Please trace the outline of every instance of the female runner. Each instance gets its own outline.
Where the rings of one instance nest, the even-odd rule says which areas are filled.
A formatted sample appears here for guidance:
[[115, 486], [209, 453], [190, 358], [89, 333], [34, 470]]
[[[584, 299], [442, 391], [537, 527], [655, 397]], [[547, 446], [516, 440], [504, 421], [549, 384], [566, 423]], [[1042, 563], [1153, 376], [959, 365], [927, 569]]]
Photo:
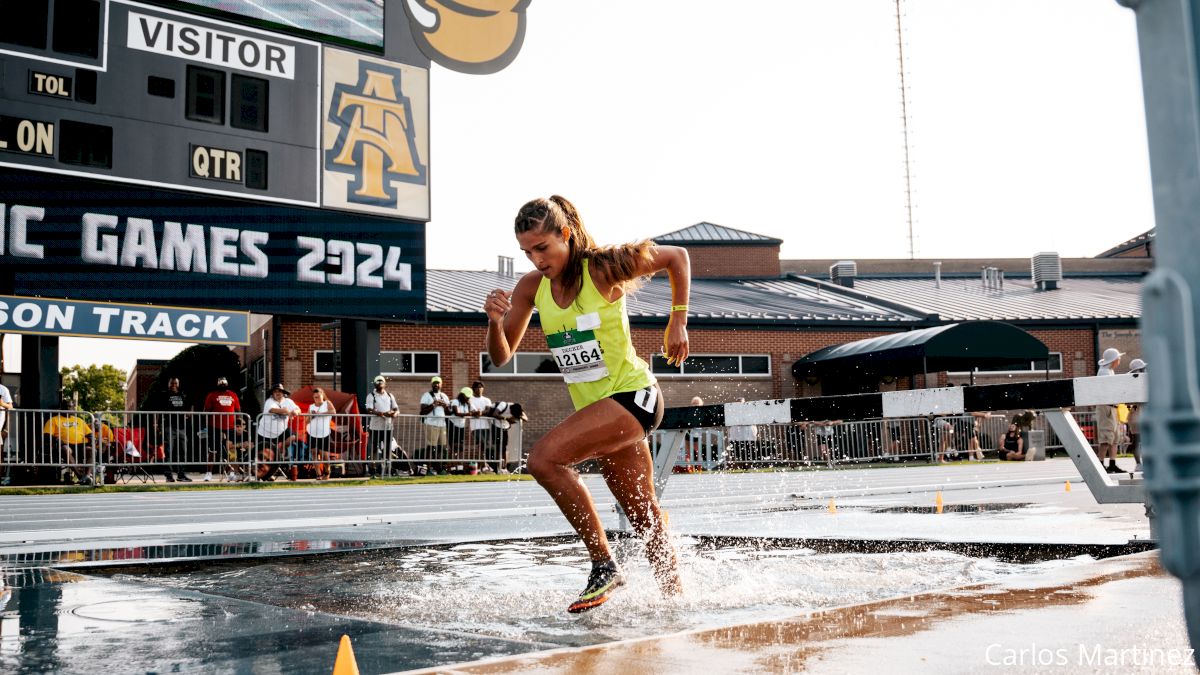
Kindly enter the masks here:
[[590, 493], [572, 466], [594, 458], [610, 490], [645, 543], [647, 556], [663, 593], [676, 595], [681, 590], [675, 551], [666, 533], [654, 491], [651, 456], [646, 437], [662, 421], [663, 401], [655, 377], [633, 347], [625, 303], [626, 293], [637, 287], [639, 279], [667, 269], [672, 291], [672, 304], [664, 346], [667, 361], [677, 366], [688, 357], [687, 312], [691, 266], [685, 249], [644, 242], [599, 248], [586, 230], [573, 204], [558, 196], [533, 200], [521, 207], [514, 222], [517, 242], [536, 269], [523, 276], [510, 293], [497, 289], [489, 293], [484, 309], [488, 316], [487, 348], [492, 363], [505, 365], [518, 348], [536, 306], [549, 347], [566, 382], [576, 411], [535, 443], [528, 457], [528, 471], [549, 493], [588, 549], [593, 566], [585, 589], [567, 611], [579, 613], [603, 604], [625, 581], [614, 559]]

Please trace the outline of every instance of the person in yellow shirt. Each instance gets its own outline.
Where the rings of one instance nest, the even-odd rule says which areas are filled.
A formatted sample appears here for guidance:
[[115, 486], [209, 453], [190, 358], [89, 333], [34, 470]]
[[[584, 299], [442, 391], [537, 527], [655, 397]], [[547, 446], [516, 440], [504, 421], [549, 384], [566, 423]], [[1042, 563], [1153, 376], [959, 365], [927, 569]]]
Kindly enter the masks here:
[[488, 317], [487, 350], [494, 365], [505, 365], [517, 350], [536, 307], [541, 328], [577, 411], [541, 438], [529, 452], [528, 472], [546, 489], [586, 545], [593, 565], [586, 588], [568, 610], [575, 614], [601, 605], [624, 583], [623, 574], [611, 555], [605, 533], [590, 493], [573, 467], [583, 461], [595, 459], [607, 484], [645, 544], [647, 555], [664, 595], [681, 593], [677, 559], [655, 496], [652, 460], [647, 438], [663, 418], [663, 397], [650, 367], [635, 350], [625, 305], [626, 294], [636, 288], [640, 278], [667, 271], [673, 296], [662, 346], [668, 364], [679, 365], [688, 357], [687, 306], [690, 283], [690, 263], [686, 249], [645, 242], [607, 247], [596, 246], [575, 208], [565, 197], [531, 200], [520, 209], [513, 225], [517, 243], [536, 268], [519, 280], [513, 290], [496, 289], [489, 293], [484, 309]]
[[64, 399], [60, 411], [51, 416], [43, 426], [43, 435], [47, 437], [46, 444], [64, 465], [61, 475], [63, 483], [92, 485], [93, 481], [91, 471], [92, 458], [90, 448], [93, 431], [84, 419], [74, 414], [76, 405], [72, 399]]

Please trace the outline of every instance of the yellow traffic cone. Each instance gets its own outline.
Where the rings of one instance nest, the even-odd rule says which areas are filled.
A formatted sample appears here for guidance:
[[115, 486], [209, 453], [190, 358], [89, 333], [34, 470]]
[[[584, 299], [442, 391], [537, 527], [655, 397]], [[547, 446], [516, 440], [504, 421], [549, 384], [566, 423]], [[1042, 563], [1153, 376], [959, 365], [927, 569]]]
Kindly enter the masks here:
[[837, 511], [835, 503], [833, 499], [830, 499], [828, 506], [828, 512], [835, 515]]
[[1065, 492], [1070, 492], [1071, 490], [1071, 482], [1066, 480], [1065, 485]]
[[940, 514], [943, 513], [943, 499], [942, 492], [938, 491], [936, 494], [936, 513]]
[[332, 675], [359, 675], [359, 671], [348, 635], [343, 635], [340, 642], [334, 666]]
[[661, 512], [661, 518], [663, 525], [664, 530], [669, 527], [669, 514], [667, 510], [663, 509]]

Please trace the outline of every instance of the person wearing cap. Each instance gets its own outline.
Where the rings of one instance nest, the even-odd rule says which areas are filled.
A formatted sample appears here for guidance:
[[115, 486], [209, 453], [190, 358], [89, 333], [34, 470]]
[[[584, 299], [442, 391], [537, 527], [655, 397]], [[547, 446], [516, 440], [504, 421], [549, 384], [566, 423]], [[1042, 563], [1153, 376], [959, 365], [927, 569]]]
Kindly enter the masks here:
[[[1129, 439], [1129, 452], [1133, 454], [1135, 461], [1135, 472], [1142, 472], [1142, 458], [1140, 448], [1140, 403], [1128, 404], [1128, 413], [1126, 422], [1127, 432]], [[1139, 358], [1135, 358], [1129, 363], [1129, 375], [1139, 376], [1145, 373], [1147, 366], [1146, 362]]]
[[[1117, 407], [1113, 405], [1097, 405], [1095, 409], [1096, 421], [1097, 455], [1102, 465], [1107, 457], [1108, 463], [1104, 470], [1108, 473], [1122, 473], [1116, 462], [1117, 444], [1119, 433], [1119, 420]], [[1102, 357], [1098, 362], [1099, 368], [1096, 376], [1110, 376], [1115, 374], [1115, 370], [1119, 367], [1122, 354], [1117, 349], [1109, 347], [1103, 352]]]
[[450, 466], [450, 473], [468, 473], [472, 472], [463, 463], [465, 451], [466, 429], [467, 418], [472, 416], [471, 399], [473, 395], [472, 387], [463, 387], [451, 402], [449, 410], [449, 443], [451, 459]]
[[[290, 418], [300, 414], [300, 408], [290, 397], [290, 392], [281, 384], [277, 383], [271, 388], [269, 398], [264, 402], [263, 411], [259, 418], [257, 434], [260, 460], [268, 464], [260, 464], [259, 479], [271, 480], [274, 469], [269, 463], [280, 457], [283, 450], [290, 447], [295, 439], [295, 435], [290, 426]], [[298, 467], [293, 463], [287, 471], [288, 479], [294, 481], [298, 478]], [[289, 453], [288, 461], [294, 461], [298, 458]]]
[[[426, 446], [423, 454], [425, 460], [434, 460], [443, 458], [445, 454], [448, 440], [447, 436], [446, 417], [451, 404], [447, 395], [441, 391], [442, 378], [438, 376], [433, 376], [430, 383], [430, 390], [424, 393], [420, 400], [419, 414], [424, 417], [423, 423], [426, 431]], [[417, 467], [418, 474], [423, 474], [432, 468], [422, 464]], [[436, 474], [439, 467], [435, 463], [431, 470]]]
[[394, 395], [387, 391], [387, 379], [382, 375], [377, 375], [373, 381], [373, 391], [368, 394], [364, 403], [367, 414], [372, 416], [368, 425], [369, 438], [366, 471], [368, 477], [378, 476], [382, 475], [382, 462], [386, 460], [391, 449], [393, 438], [393, 420], [400, 413]]
[[206, 396], [203, 409], [208, 430], [208, 442], [206, 471], [202, 480], [212, 481], [212, 469], [215, 458], [225, 450], [225, 433], [233, 428], [237, 413], [241, 412], [240, 400], [237, 394], [230, 389], [228, 379], [221, 375], [216, 381], [216, 389]]

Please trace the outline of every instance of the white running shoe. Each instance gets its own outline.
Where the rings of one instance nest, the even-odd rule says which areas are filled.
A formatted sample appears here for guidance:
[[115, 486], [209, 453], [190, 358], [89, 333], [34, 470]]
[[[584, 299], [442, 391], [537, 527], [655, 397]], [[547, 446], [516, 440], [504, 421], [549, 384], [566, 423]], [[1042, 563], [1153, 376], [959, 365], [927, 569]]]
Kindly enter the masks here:
[[211, 472], [206, 472], [203, 477], [202, 480], [206, 482], [212, 481], [213, 477]]
[[240, 480], [240, 476], [237, 473], [230, 471], [227, 476], [227, 482], [237, 482]]

